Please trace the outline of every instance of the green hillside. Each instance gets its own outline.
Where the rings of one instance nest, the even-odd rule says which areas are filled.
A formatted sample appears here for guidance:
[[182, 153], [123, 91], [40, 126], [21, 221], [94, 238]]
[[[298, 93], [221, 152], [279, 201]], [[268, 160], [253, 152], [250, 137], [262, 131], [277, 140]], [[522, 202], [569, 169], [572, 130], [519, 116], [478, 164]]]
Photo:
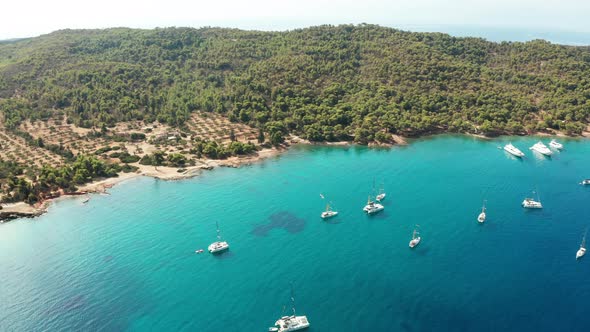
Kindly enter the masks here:
[[412, 33], [371, 25], [323, 26], [284, 32], [263, 32], [213, 28], [194, 29], [178, 28], [139, 30], [121, 28], [102, 30], [63, 30], [39, 37], [0, 45], [0, 106], [6, 127], [13, 128], [25, 119], [43, 119], [53, 116], [66, 116], [69, 122], [84, 128], [112, 126], [121, 121], [136, 120], [157, 121], [182, 128], [191, 113], [198, 110], [223, 114], [231, 120], [264, 129], [276, 143], [286, 134], [293, 133], [313, 141], [352, 139], [360, 143], [389, 139], [389, 133], [411, 136], [437, 132], [464, 132], [491, 135], [503, 133], [519, 134], [549, 128], [577, 134], [586, 128], [590, 111], [590, 48], [563, 46], [541, 41], [522, 43], [495, 43], [476, 38], [457, 38], [438, 33]]

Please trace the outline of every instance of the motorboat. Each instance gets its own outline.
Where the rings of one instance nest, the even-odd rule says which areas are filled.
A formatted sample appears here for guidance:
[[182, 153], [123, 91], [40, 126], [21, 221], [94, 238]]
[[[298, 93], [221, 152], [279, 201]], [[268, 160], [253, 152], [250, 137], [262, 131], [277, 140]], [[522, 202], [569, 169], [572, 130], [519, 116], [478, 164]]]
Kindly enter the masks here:
[[562, 144], [558, 142], [554, 139], [552, 139], [549, 144], [550, 147], [556, 149], [560, 150], [563, 149], [563, 144]]
[[539, 141], [530, 148], [532, 150], [542, 154], [546, 156], [550, 156], [552, 155], [552, 151], [545, 145], [540, 141]]
[[520, 150], [510, 143], [506, 145], [505, 145], [503, 149], [507, 152], [515, 156], [520, 158], [525, 156], [525, 154]]
[[590, 185], [590, 179], [585, 179], [579, 184], [584, 185]]

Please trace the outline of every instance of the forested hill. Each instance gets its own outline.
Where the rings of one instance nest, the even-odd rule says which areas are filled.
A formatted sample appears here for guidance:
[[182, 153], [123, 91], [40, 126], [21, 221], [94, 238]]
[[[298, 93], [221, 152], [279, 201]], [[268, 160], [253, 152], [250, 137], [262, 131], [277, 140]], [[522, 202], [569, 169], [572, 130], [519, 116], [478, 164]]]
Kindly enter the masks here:
[[476, 38], [457, 38], [438, 33], [413, 33], [371, 25], [322, 26], [283, 32], [263, 32], [213, 28], [175, 28], [140, 30], [122, 28], [102, 30], [63, 30], [39, 37], [0, 45], [0, 107], [5, 127], [14, 128], [27, 119], [43, 119], [58, 115], [81, 127], [112, 127], [118, 122], [132, 120], [157, 121], [182, 128], [192, 112], [200, 111], [220, 113], [231, 120], [264, 129], [277, 143], [286, 133], [293, 133], [313, 141], [351, 139], [363, 144], [373, 140], [387, 141], [392, 133], [409, 136], [435, 132], [463, 132], [487, 134], [510, 133], [518, 134], [551, 128], [577, 134], [586, 128], [590, 113], [590, 48], [555, 45], [540, 40], [524, 43], [495, 43]]

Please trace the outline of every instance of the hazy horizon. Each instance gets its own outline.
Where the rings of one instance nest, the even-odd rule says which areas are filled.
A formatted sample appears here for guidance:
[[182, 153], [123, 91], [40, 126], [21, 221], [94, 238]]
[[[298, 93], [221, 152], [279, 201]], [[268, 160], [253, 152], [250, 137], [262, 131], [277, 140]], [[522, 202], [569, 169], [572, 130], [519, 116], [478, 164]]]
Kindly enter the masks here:
[[74, 0], [57, 0], [50, 2], [35, 0], [24, 0], [19, 2], [11, 2], [3, 5], [4, 18], [0, 22], [0, 40], [34, 37], [63, 29], [89, 29], [119, 27], [144, 28], [179, 26], [193, 27], [216, 26], [241, 29], [282, 31], [326, 24], [338, 25], [367, 23], [413, 31], [424, 31], [425, 27], [437, 28], [429, 31], [462, 33], [456, 27], [492, 30], [523, 30], [540, 34], [557, 33], [590, 34], [590, 23], [585, 14], [590, 12], [590, 3], [578, 0], [545, 1], [541, 3], [531, 0], [512, 1], [508, 0], [487, 1], [479, 0], [449, 0], [444, 3], [434, 0], [368, 0], [360, 1], [342, 0], [338, 1], [320, 0], [287, 0], [279, 2], [268, 0], [254, 0], [247, 2], [232, 0], [206, 2], [202, 1], [171, 0], [164, 2], [153, 0], [145, 0], [138, 4], [123, 1], [105, 0], [99, 3], [87, 3], [83, 5]]
[[[443, 33], [458, 37], [472, 37], [483, 38], [490, 41], [495, 42], [509, 41], [514, 42], [524, 42], [537, 39], [543, 39], [552, 43], [577, 46], [585, 46], [590, 45], [590, 32], [585, 32], [567, 31], [556, 29], [551, 31], [531, 28], [500, 27], [469, 25], [442, 25], [428, 24], [418, 25], [414, 24], [402, 25], [392, 25], [378, 24], [380, 26], [415, 32], [424, 32]], [[247, 27], [223, 26], [219, 25], [199, 26], [189, 27], [192, 28], [214, 27], [227, 28], [235, 28], [245, 30], [270, 31], [285, 31], [323, 25], [321, 24], [311, 25], [282, 29]], [[38, 37], [42, 35], [37, 36], [19, 37], [4, 39], [0, 38], [0, 42], [8, 42]], [[113, 26], [114, 27], [96, 28], [78, 28], [81, 29], [90, 29], [133, 28], [135, 27]], [[147, 29], [177, 27], [185, 27], [183, 26], [160, 26], [162, 27], [144, 28], [134, 28], [137, 29]], [[73, 28], [64, 28], [48, 32], [47, 34], [60, 30], [69, 29]], [[362, 22], [369, 24], [376, 24], [374, 23]], [[343, 24], [353, 24], [351, 23], [340, 23]]]

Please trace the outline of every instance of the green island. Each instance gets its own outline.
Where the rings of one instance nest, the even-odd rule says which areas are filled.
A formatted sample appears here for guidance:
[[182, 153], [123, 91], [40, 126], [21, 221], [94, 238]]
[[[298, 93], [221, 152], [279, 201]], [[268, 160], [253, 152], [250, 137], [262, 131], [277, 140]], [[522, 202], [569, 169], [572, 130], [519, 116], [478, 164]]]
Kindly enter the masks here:
[[292, 141], [327, 142], [348, 141], [360, 144], [395, 144], [401, 138], [443, 133], [461, 133], [488, 136], [543, 133], [576, 136], [586, 133], [590, 112], [590, 48], [556, 45], [542, 40], [494, 43], [480, 38], [458, 38], [439, 33], [414, 33], [373, 25], [321, 26], [282, 32], [266, 32], [216, 28], [168, 28], [148, 30], [120, 28], [100, 30], [63, 30], [35, 38], [0, 42], [0, 198], [2, 202], [24, 201], [31, 204], [78, 190], [78, 186], [100, 179], [136, 172], [143, 168], [173, 168], [181, 173], [192, 167], [211, 167], [211, 160], [225, 160], [234, 165], [253, 158], [263, 150], [283, 146]]

